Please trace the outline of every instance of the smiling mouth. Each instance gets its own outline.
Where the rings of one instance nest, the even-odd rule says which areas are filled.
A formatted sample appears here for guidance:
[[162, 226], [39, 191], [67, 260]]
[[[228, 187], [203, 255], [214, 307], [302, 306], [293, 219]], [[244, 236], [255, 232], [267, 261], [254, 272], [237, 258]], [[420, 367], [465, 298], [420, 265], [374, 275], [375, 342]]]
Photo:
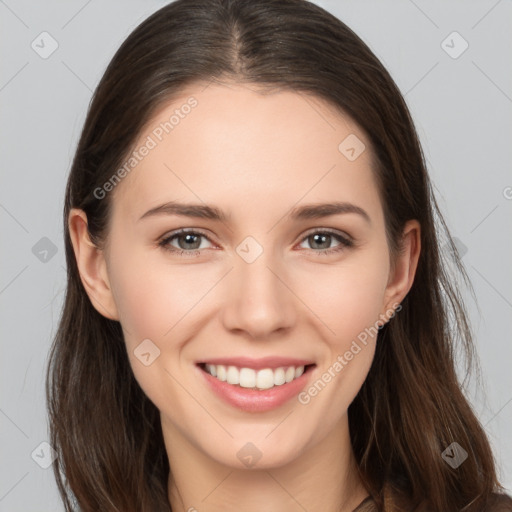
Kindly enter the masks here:
[[256, 370], [252, 368], [213, 364], [199, 363], [198, 366], [206, 373], [220, 381], [241, 388], [259, 390], [266, 390], [289, 383], [299, 378], [305, 373], [310, 371], [317, 364], [312, 364], [296, 366], [284, 366], [276, 368], [265, 368]]

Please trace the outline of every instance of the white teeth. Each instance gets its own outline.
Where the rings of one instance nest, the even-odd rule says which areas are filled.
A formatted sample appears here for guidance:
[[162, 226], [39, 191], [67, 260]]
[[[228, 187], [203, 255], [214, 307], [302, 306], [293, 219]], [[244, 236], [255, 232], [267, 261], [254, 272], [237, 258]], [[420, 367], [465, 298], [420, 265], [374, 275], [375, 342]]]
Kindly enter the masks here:
[[226, 381], [226, 370], [225, 366], [221, 365], [217, 365], [216, 368], [216, 377], [221, 381]]
[[240, 374], [239, 370], [235, 367], [233, 366], [229, 366], [227, 370], [227, 379], [226, 379], [229, 384], [236, 385], [240, 383]]
[[274, 372], [270, 369], [264, 369], [257, 372], [256, 385], [259, 389], [268, 389], [274, 387]]
[[274, 372], [274, 385], [281, 385], [285, 383], [285, 372], [284, 368], [277, 368]]
[[239, 373], [239, 383], [241, 387], [252, 388], [256, 386], [256, 374], [255, 370], [247, 368], [242, 368]]
[[291, 367], [280, 367], [274, 370], [269, 368], [260, 370], [256, 370], [249, 368], [238, 368], [234, 366], [216, 365], [206, 364], [205, 369], [211, 375], [221, 381], [226, 381], [230, 384], [248, 388], [269, 389], [275, 386], [279, 386], [290, 382], [304, 374], [305, 366]]
[[294, 367], [290, 367], [286, 370], [285, 377], [286, 383], [290, 382], [294, 379], [295, 375], [295, 369]]

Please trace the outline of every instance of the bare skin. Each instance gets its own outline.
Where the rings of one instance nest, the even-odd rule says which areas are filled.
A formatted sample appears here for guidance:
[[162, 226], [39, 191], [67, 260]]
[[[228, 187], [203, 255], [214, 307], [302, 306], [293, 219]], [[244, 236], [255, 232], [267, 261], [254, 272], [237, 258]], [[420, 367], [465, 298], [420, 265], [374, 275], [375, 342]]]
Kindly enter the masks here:
[[[391, 315], [412, 286], [420, 249], [420, 225], [409, 220], [403, 232], [404, 250], [392, 266], [386, 237], [383, 211], [373, 173], [370, 143], [355, 123], [316, 97], [285, 91], [262, 95], [255, 86], [194, 84], [156, 114], [134, 145], [139, 149], [151, 135], [158, 143], [112, 191], [113, 211], [106, 250], [98, 250], [87, 237], [85, 212], [75, 209], [69, 215], [69, 226], [82, 281], [94, 307], [103, 315], [121, 322], [132, 369], [144, 392], [160, 410], [166, 450], [170, 461], [169, 498], [173, 510], [207, 512], [279, 512], [350, 512], [368, 495], [357, 473], [349, 436], [347, 410], [366, 378], [374, 354], [376, 337], [373, 333], [339, 372], [332, 368], [362, 332]], [[331, 380], [305, 404], [295, 397], [273, 410], [257, 413], [240, 410], [214, 394], [198, 375], [197, 362], [206, 358], [237, 356], [256, 358], [275, 355], [308, 359], [315, 362], [306, 390], [330, 369]], [[141, 218], [146, 211], [168, 201], [214, 205], [229, 217], [221, 221], [162, 213]], [[348, 212], [316, 218], [292, 219], [291, 210], [305, 204], [348, 202], [367, 213]], [[198, 104], [160, 141], [155, 138], [154, 129], [193, 95]], [[349, 134], [355, 134], [367, 148], [352, 162], [337, 147]], [[147, 338], [161, 351], [158, 357], [146, 367], [133, 352]], [[180, 228], [199, 230], [195, 251], [181, 234], [166, 243], [175, 253], [157, 244]], [[263, 249], [261, 254], [249, 264], [236, 249], [250, 235], [256, 242], [249, 250]], [[249, 468], [236, 454], [250, 442], [262, 456]], [[344, 245], [335, 235], [353, 240], [353, 246]], [[312, 238], [315, 231], [328, 238]]]

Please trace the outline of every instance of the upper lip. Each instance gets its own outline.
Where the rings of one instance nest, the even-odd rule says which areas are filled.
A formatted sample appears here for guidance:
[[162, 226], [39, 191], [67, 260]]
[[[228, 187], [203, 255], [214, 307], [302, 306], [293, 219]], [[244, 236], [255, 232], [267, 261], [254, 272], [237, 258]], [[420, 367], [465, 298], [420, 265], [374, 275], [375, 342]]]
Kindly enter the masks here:
[[282, 367], [294, 367], [305, 366], [314, 364], [314, 362], [310, 360], [273, 356], [269, 356], [267, 357], [255, 359], [247, 357], [243, 357], [213, 358], [201, 361], [197, 364], [208, 364], [215, 365], [234, 366], [240, 368], [249, 368], [257, 370], [269, 368], [274, 369]]

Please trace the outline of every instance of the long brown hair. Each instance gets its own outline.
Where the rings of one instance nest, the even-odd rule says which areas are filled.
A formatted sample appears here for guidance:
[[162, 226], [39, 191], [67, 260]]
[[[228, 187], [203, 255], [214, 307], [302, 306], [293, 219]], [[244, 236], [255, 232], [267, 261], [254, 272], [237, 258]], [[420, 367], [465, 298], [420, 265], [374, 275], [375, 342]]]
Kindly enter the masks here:
[[[474, 351], [465, 309], [441, 250], [440, 232], [445, 236], [449, 258], [467, 282], [467, 277], [434, 198], [419, 140], [410, 113], [395, 83], [371, 50], [345, 24], [318, 6], [303, 0], [177, 0], [153, 14], [132, 32], [113, 57], [92, 98], [67, 183], [63, 218], [67, 267], [67, 290], [60, 323], [50, 355], [47, 377], [47, 394], [51, 443], [58, 454], [53, 470], [67, 512], [77, 504], [82, 511], [171, 511], [167, 493], [169, 467], [161, 430], [159, 411], [138, 386], [130, 366], [120, 324], [101, 316], [93, 307], [81, 283], [67, 225], [70, 208], [81, 208], [87, 213], [89, 236], [102, 249], [108, 236], [111, 195], [99, 199], [93, 192], [107, 182], [119, 167], [154, 112], [190, 84], [214, 80], [256, 84], [269, 88], [314, 94], [353, 119], [366, 134], [373, 150], [375, 175], [385, 213], [386, 229], [391, 255], [397, 252], [404, 223], [413, 218], [421, 223], [421, 253], [414, 284], [402, 304], [401, 312], [380, 330], [374, 360], [367, 379], [349, 409], [351, 439], [361, 477], [373, 499], [372, 511], [399, 511], [401, 498], [410, 510], [420, 504], [435, 512], [483, 511], [491, 504], [492, 494], [503, 490], [497, 480], [493, 455], [485, 433], [463, 392], [455, 371], [456, 349], [467, 355], [468, 369]], [[455, 441], [469, 454], [466, 460], [455, 469], [444, 461], [441, 453]]]

